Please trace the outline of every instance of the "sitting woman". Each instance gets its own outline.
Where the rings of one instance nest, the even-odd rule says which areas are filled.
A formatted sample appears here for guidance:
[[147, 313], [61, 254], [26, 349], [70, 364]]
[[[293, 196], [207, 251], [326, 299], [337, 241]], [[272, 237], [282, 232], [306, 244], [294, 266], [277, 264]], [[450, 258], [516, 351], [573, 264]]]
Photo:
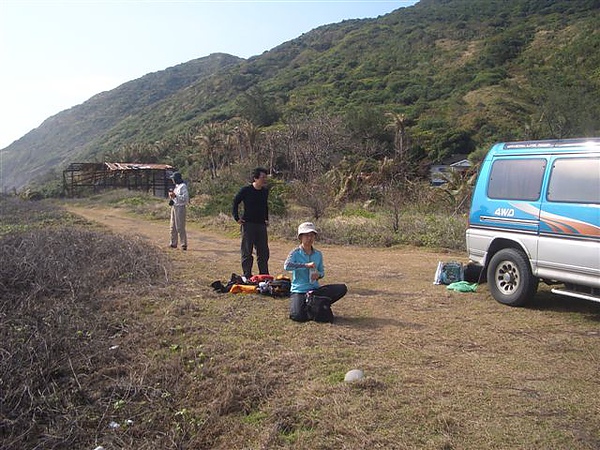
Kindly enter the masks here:
[[290, 300], [290, 319], [301, 322], [309, 320], [306, 304], [306, 293], [312, 290], [314, 295], [328, 297], [331, 305], [347, 294], [347, 288], [345, 284], [332, 284], [320, 286], [318, 280], [324, 277], [323, 253], [313, 247], [317, 232], [313, 223], [306, 222], [299, 225], [297, 235], [301, 244], [290, 252], [284, 264], [284, 270], [288, 271], [293, 273], [292, 278]]

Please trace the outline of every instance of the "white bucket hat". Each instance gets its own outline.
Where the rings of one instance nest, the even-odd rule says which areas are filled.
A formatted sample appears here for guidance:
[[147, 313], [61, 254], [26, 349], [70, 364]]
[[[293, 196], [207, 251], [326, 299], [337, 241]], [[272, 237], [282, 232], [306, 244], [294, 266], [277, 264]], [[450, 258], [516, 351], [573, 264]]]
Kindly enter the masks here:
[[298, 226], [297, 235], [299, 239], [301, 234], [305, 234], [313, 232], [316, 234], [318, 234], [314, 224], [311, 222], [304, 222]]

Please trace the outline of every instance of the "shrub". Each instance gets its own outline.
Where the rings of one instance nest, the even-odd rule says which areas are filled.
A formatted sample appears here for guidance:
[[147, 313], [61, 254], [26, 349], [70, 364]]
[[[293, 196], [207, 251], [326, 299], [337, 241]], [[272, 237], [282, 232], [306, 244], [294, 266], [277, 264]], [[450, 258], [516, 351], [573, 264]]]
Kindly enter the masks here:
[[69, 296], [77, 300], [89, 299], [99, 290], [123, 281], [141, 280], [151, 282], [164, 276], [160, 254], [142, 241], [115, 236], [103, 232], [66, 228], [46, 228], [40, 230], [8, 234], [0, 239], [0, 258], [11, 263], [0, 265], [0, 278], [3, 282], [0, 286], [0, 297], [6, 301], [35, 300], [40, 298]]
[[115, 354], [108, 350], [108, 343], [123, 327], [124, 319], [116, 314], [112, 318], [102, 313], [103, 301], [111, 290], [122, 296], [133, 296], [165, 280], [163, 256], [156, 248], [139, 239], [123, 238], [99, 231], [91, 231], [72, 224], [72, 219], [62, 210], [40, 202], [22, 202], [3, 199], [0, 216], [4, 226], [6, 218], [14, 225], [10, 231], [4, 228], [0, 240], [0, 278], [0, 315], [2, 322], [0, 329], [0, 418], [0, 438], [7, 448], [93, 448], [94, 436], [89, 433], [90, 427], [96, 428], [109, 407], [121, 393], [116, 385], [112, 393], [99, 393], [97, 384], [105, 378], [95, 376], [104, 367], [119, 367], [124, 362], [115, 360]]

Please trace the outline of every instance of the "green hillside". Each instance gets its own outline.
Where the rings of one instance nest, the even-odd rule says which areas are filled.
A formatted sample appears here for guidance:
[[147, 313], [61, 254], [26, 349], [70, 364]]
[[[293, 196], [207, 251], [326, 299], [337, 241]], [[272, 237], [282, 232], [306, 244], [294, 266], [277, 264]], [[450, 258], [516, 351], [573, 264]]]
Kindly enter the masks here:
[[[414, 6], [398, 10], [377, 19], [353, 20], [319, 27], [256, 57], [246, 60], [226, 55], [212, 55], [134, 80], [53, 117], [2, 152], [3, 188], [17, 185], [50, 169], [58, 170], [72, 160], [132, 159], [157, 160], [174, 164], [194, 179], [209, 170], [214, 177], [222, 167], [249, 155], [297, 178], [300, 166], [298, 140], [313, 150], [310, 156], [329, 160], [309, 169], [325, 173], [342, 160], [381, 162], [386, 157], [395, 157], [414, 177], [423, 176], [425, 166], [454, 153], [469, 154], [493, 141], [536, 138], [557, 138], [600, 135], [600, 8], [596, 0], [422, 0]], [[318, 148], [310, 143], [310, 129], [320, 134]], [[16, 167], [27, 179], [13, 177]]]

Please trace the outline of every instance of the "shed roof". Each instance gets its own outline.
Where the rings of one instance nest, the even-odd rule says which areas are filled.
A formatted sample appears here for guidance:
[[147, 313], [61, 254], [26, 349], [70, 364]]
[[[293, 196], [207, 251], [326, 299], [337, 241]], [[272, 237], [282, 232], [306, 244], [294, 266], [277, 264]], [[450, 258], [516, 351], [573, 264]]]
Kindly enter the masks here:
[[110, 170], [170, 170], [174, 167], [166, 164], [140, 163], [133, 163], [111, 162], [105, 162], [106, 167]]

